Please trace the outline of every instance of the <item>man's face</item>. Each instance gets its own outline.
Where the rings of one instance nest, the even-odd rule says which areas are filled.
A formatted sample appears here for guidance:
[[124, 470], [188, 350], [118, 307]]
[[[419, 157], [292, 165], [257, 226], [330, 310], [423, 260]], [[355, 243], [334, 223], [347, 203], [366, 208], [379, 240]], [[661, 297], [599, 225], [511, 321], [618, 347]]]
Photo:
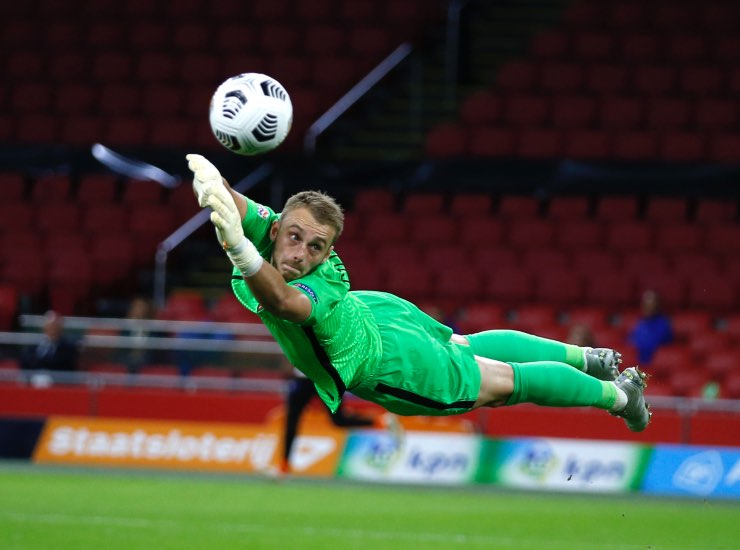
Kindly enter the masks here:
[[271, 228], [270, 237], [274, 242], [274, 247], [271, 263], [280, 273], [287, 282], [303, 277], [310, 272], [327, 258], [333, 249], [331, 245], [335, 236], [335, 231], [331, 226], [318, 223], [309, 210], [305, 208], [300, 207], [282, 215], [280, 220], [274, 223]]

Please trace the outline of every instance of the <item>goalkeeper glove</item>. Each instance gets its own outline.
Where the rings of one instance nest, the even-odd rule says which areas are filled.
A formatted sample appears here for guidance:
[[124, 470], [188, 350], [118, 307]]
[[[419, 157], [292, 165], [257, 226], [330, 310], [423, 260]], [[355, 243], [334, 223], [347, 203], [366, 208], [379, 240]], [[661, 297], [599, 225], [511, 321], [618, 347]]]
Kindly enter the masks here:
[[185, 156], [188, 161], [188, 167], [194, 173], [193, 186], [193, 190], [200, 206], [203, 207], [207, 206], [207, 195], [214, 193], [218, 193], [224, 202], [226, 196], [230, 195], [228, 191], [223, 184], [221, 175], [217, 168], [209, 161], [200, 155], [194, 154], [189, 154]]
[[264, 261], [252, 242], [245, 237], [238, 210], [231, 195], [227, 193], [227, 200], [223, 200], [222, 195], [215, 193], [206, 193], [206, 205], [212, 208], [211, 220], [215, 227], [217, 236], [227, 255], [231, 261], [241, 272], [246, 277], [254, 275], [261, 267]]

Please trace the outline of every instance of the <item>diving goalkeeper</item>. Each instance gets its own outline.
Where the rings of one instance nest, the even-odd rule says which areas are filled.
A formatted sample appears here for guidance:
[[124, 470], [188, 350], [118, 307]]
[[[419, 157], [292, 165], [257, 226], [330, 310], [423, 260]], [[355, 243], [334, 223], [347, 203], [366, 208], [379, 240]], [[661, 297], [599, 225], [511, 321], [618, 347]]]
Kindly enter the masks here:
[[610, 349], [580, 347], [516, 331], [494, 330], [460, 336], [405, 300], [386, 292], [350, 291], [350, 277], [333, 246], [343, 230], [343, 212], [334, 199], [320, 192], [305, 191], [289, 197], [280, 215], [231, 189], [214, 165], [198, 154], [186, 156], [194, 176], [193, 185], [199, 205], [212, 208], [211, 217], [219, 241], [233, 265], [232, 288], [242, 305], [259, 316], [275, 338], [290, 362], [312, 380], [322, 400], [332, 412], [336, 411], [346, 390], [400, 415], [448, 415], [465, 413], [480, 407], [494, 407], [528, 403], [557, 407], [596, 406], [624, 419], [629, 429], [638, 433], [647, 427], [651, 414], [644, 398], [645, 374], [634, 366], [619, 373], [620, 354]]

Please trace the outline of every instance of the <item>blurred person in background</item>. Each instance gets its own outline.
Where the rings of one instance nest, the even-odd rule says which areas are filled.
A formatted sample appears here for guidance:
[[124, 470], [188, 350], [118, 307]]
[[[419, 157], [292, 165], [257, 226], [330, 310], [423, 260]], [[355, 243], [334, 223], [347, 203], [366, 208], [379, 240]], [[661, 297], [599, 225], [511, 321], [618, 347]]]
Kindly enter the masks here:
[[[293, 368], [287, 395], [283, 440], [283, 455], [280, 467], [281, 473], [291, 473], [290, 459], [301, 417], [307, 406], [312, 399], [319, 396], [313, 382], [297, 369]], [[390, 413], [381, 414], [376, 417], [360, 415], [347, 411], [343, 401], [334, 413], [326, 409], [333, 424], [340, 428], [374, 427], [389, 430], [398, 440], [402, 435], [402, 429], [396, 417]]]
[[[385, 292], [351, 290], [349, 274], [333, 246], [344, 228], [344, 211], [332, 197], [320, 191], [303, 191], [288, 198], [280, 214], [231, 189], [216, 167], [201, 155], [189, 154], [186, 158], [194, 175], [193, 186], [199, 206], [210, 208], [217, 239], [232, 264], [232, 289], [240, 302], [261, 318], [291, 363], [312, 380], [319, 395], [332, 412], [337, 411], [346, 390], [399, 415], [442, 416], [465, 413], [481, 407], [497, 407], [528, 403], [553, 407], [595, 407], [622, 418], [630, 431], [641, 432], [649, 425], [651, 413], [644, 396], [646, 374], [633, 366], [620, 373], [621, 353], [605, 348], [585, 348], [517, 331], [495, 329], [462, 336], [426, 314], [409, 301]], [[447, 269], [466, 269], [466, 265], [452, 264]]]
[[649, 289], [644, 291], [641, 297], [641, 317], [629, 333], [628, 340], [636, 348], [638, 360], [641, 364], [650, 364], [657, 349], [673, 341], [673, 332], [670, 318], [662, 312], [659, 294], [655, 290]]
[[[144, 324], [138, 324], [134, 323], [121, 332], [121, 336], [126, 336], [134, 338], [132, 347], [122, 349], [120, 353], [120, 361], [125, 365], [130, 373], [134, 374], [138, 372], [142, 366], [152, 361], [151, 354], [151, 350], [147, 349], [143, 344], [145, 339], [149, 336], [149, 331], [144, 328]], [[135, 321], [148, 320], [152, 318], [153, 309], [149, 301], [142, 297], [135, 297], [131, 302], [126, 316], [126, 320]]]
[[57, 312], [50, 310], [44, 316], [42, 340], [35, 346], [27, 348], [22, 352], [21, 363], [23, 368], [29, 370], [60, 371], [75, 371], [78, 366], [79, 342], [64, 334], [64, 324], [63, 319]]
[[577, 323], [570, 327], [569, 333], [567, 337], [567, 343], [583, 347], [596, 347], [595, 338], [591, 329], [587, 324]]

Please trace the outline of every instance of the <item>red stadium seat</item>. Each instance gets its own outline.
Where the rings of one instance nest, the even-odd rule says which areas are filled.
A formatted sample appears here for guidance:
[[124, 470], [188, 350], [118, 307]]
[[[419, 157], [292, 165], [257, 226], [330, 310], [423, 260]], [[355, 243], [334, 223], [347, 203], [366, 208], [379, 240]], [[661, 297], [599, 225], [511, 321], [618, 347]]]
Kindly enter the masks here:
[[443, 244], [438, 246], [428, 246], [422, 250], [423, 262], [430, 269], [440, 265], [448, 266], [461, 266], [470, 264], [469, 251], [457, 244]]
[[76, 203], [46, 203], [36, 207], [36, 211], [38, 215], [37, 222], [37, 228], [42, 231], [75, 230], [78, 228], [80, 217], [80, 212]]
[[470, 155], [474, 157], [509, 157], [513, 155], [517, 149], [516, 133], [508, 128], [486, 126], [482, 127], [473, 126], [469, 131], [469, 138], [467, 146], [467, 150]]
[[557, 221], [555, 229], [555, 243], [562, 249], [568, 249], [574, 251], [586, 251], [590, 249], [596, 249], [603, 244], [604, 227], [602, 222], [586, 219], [576, 219], [570, 219], [561, 221]]
[[477, 269], [493, 275], [501, 268], [514, 268], [521, 269], [517, 252], [513, 248], [503, 247], [496, 247], [489, 244], [482, 244], [470, 249], [470, 263]]
[[497, 74], [496, 83], [499, 89], [510, 92], [526, 92], [534, 88], [536, 75], [536, 68], [533, 63], [526, 61], [512, 61], [503, 65]]
[[574, 59], [587, 62], [599, 61], [603, 60], [608, 61], [614, 58], [617, 44], [614, 34], [605, 33], [600, 31], [592, 31], [589, 30], [576, 34], [573, 41], [573, 51]]
[[[701, 358], [706, 370], [714, 379], [721, 380], [726, 379], [730, 376], [734, 376], [738, 372], [737, 365], [740, 364], [740, 351], [736, 348], [710, 351], [706, 357]], [[735, 396], [740, 398], [740, 395]]]
[[385, 286], [388, 291], [408, 300], [413, 301], [426, 299], [433, 295], [433, 277], [430, 271], [426, 266], [416, 265], [408, 265], [403, 269], [398, 269], [397, 266], [382, 266], [381, 268], [385, 273]]
[[699, 62], [704, 62], [708, 56], [708, 51], [707, 36], [701, 33], [681, 32], [675, 32], [667, 37], [666, 58], [676, 63], [683, 64]]
[[634, 282], [623, 274], [612, 271], [606, 272], [592, 270], [584, 273], [585, 279], [585, 300], [590, 304], [620, 308], [623, 308], [636, 302], [635, 289]]
[[675, 132], [664, 134], [660, 144], [659, 156], [664, 160], [679, 162], [687, 162], [704, 160], [707, 155], [705, 140], [701, 134], [692, 132]]
[[703, 232], [701, 227], [697, 224], [685, 222], [658, 223], [655, 228], [655, 248], [660, 251], [673, 253], [684, 252], [688, 253], [698, 251], [703, 241]]
[[736, 127], [740, 117], [740, 109], [735, 101], [729, 99], [707, 98], [703, 98], [697, 102], [694, 121], [697, 129], [713, 131], [720, 130], [731, 130]]
[[520, 131], [516, 152], [517, 156], [522, 158], [539, 159], [550, 159], [561, 157], [563, 152], [563, 138], [562, 133], [554, 129], [544, 128], [531, 128]]
[[629, 32], [623, 34], [619, 46], [619, 54], [622, 60], [628, 62], [651, 62], [655, 61], [660, 57], [661, 49], [660, 38], [653, 33], [645, 32]]
[[699, 363], [704, 364], [705, 369], [713, 375], [711, 376], [718, 376], [712, 370], [709, 360], [710, 357], [716, 353], [729, 351], [733, 348], [731, 339], [724, 332], [709, 331], [711, 332], [702, 332], [690, 333], [687, 337], [689, 347]]
[[648, 15], [649, 11], [643, 3], [633, 1], [631, 2], [617, 2], [607, 4], [607, 17], [610, 23], [621, 32], [631, 29], [640, 29], [646, 27], [649, 21]]
[[[392, 51], [395, 45], [392, 43], [389, 31], [385, 27], [379, 26], [355, 26], [349, 36], [348, 41], [349, 50], [355, 55], [371, 60], [373, 63], [378, 62]], [[342, 5], [372, 5], [372, 3], [345, 3]]]
[[379, 264], [402, 266], [412, 265], [421, 263], [423, 247], [413, 242], [404, 241], [402, 242], [394, 242], [380, 243], [375, 252], [375, 256]]
[[638, 65], [633, 72], [633, 87], [638, 94], [649, 96], [660, 96], [669, 95], [677, 90], [677, 77], [676, 70], [670, 66], [652, 65]]
[[681, 340], [691, 341], [695, 336], [710, 333], [714, 330], [713, 325], [713, 319], [712, 315], [705, 311], [681, 310], [683, 311], [676, 311], [671, 317], [671, 321], [674, 334]]
[[531, 302], [534, 297], [534, 282], [531, 274], [523, 272], [520, 268], [501, 266], [496, 266], [485, 273], [484, 292], [484, 299], [489, 300], [497, 301], [506, 306], [514, 306], [526, 302]]
[[541, 328], [557, 324], [557, 309], [551, 305], [544, 305], [540, 304], [532, 305], [523, 304], [515, 309], [512, 317], [510, 321], [512, 328], [535, 334], [540, 334]]
[[22, 173], [9, 171], [0, 173], [0, 189], [2, 189], [4, 202], [8, 203], [19, 202], [24, 199], [25, 194], [26, 184]]
[[425, 150], [426, 155], [435, 158], [444, 158], [457, 157], [463, 155], [467, 146], [467, 134], [465, 128], [459, 124], [455, 123], [443, 123], [436, 126], [429, 131], [426, 137]]
[[540, 207], [540, 203], [539, 199], [533, 196], [509, 195], [505, 195], [500, 198], [498, 208], [498, 216], [505, 218], [510, 218], [520, 220], [525, 220], [537, 217]]
[[559, 29], [548, 29], [537, 34], [531, 41], [530, 52], [534, 59], [539, 60], [562, 60], [566, 58], [570, 51], [570, 38], [569, 33]]
[[392, 192], [385, 188], [370, 188], [358, 190], [355, 195], [353, 209], [356, 213], [373, 215], [379, 213], [385, 214], [392, 213], [395, 209], [395, 198]]
[[712, 136], [709, 146], [709, 156], [711, 160], [722, 163], [735, 163], [740, 161], [740, 133], [732, 132], [722, 132]]
[[664, 30], [669, 30], [674, 32], [679, 29], [684, 29], [692, 26], [695, 22], [698, 15], [695, 4], [689, 3], [685, 4], [679, 3], [661, 3], [656, 5], [652, 13], [653, 17], [653, 22], [656, 28]]
[[500, 95], [496, 94], [489, 90], [482, 90], [472, 94], [465, 99], [462, 105], [460, 112], [462, 120], [469, 126], [489, 126], [500, 122], [503, 112], [503, 101]]
[[720, 271], [720, 265], [717, 256], [698, 250], [694, 252], [678, 251], [673, 258], [673, 270], [676, 276], [688, 279], [699, 278], [708, 273], [716, 273]]
[[559, 95], [554, 98], [552, 114], [552, 119], [553, 125], [559, 128], [586, 128], [590, 126], [595, 118], [596, 108], [596, 101], [591, 97], [580, 95]]
[[451, 300], [455, 303], [460, 305], [475, 301], [479, 301], [482, 297], [483, 275], [476, 270], [466, 269], [450, 269], [450, 266], [446, 265], [441, 266], [437, 264], [438, 269], [434, 270], [432, 295], [442, 300]]
[[612, 147], [612, 156], [617, 159], [633, 161], [644, 160], [652, 160], [657, 156], [658, 146], [657, 136], [654, 132], [638, 131], [626, 131], [622, 132], [616, 132], [613, 137]]
[[569, 158], [578, 159], [589, 159], [594, 160], [608, 158], [611, 148], [611, 138], [610, 134], [604, 131], [590, 130], [572, 130], [565, 133], [565, 140], [564, 155]]
[[61, 174], [38, 177], [34, 183], [31, 193], [31, 198], [35, 203], [44, 202], [65, 202], [70, 199], [72, 190], [72, 184], [69, 176]]
[[590, 328], [595, 333], [602, 332], [609, 327], [609, 316], [604, 308], [587, 306], [575, 306], [567, 309], [566, 314], [567, 321], [569, 325], [584, 325]]
[[535, 127], [543, 124], [550, 115], [551, 104], [548, 98], [544, 96], [529, 94], [516, 94], [508, 96], [505, 102], [504, 115], [505, 120], [512, 126], [521, 127]]
[[672, 395], [683, 397], [700, 397], [703, 389], [708, 380], [707, 373], [701, 370], [677, 370], [671, 373], [669, 381], [671, 389]]
[[687, 128], [690, 118], [690, 104], [688, 100], [681, 98], [672, 98], [660, 97], [651, 99], [648, 104], [646, 125], [650, 129], [662, 131], [671, 130], [683, 130]]
[[609, 129], [618, 129], [623, 130], [636, 128], [642, 124], [644, 117], [644, 103], [642, 99], [633, 97], [615, 96], [605, 96], [601, 102], [598, 117], [599, 124], [603, 127]]
[[702, 97], [717, 93], [721, 90], [724, 83], [724, 75], [721, 68], [707, 65], [693, 65], [683, 67], [680, 76], [680, 85], [681, 89], [684, 93], [697, 96]]
[[582, 67], [579, 63], [563, 62], [544, 63], [540, 69], [539, 81], [540, 85], [546, 92], [550, 92], [558, 94], [576, 92], [583, 85], [584, 79], [584, 72]]
[[547, 217], [553, 220], [558, 220], [558, 225], [555, 232], [560, 233], [560, 222], [572, 221], [577, 222], [584, 220], [590, 215], [590, 201], [588, 196], [556, 196], [550, 199], [547, 211]]
[[441, 213], [445, 209], [446, 203], [445, 196], [441, 193], [433, 193], [429, 192], [423, 193], [417, 193], [411, 192], [404, 199], [402, 207], [402, 212], [406, 214], [427, 216]]
[[[452, 196], [450, 207], [450, 213], [456, 215], [464, 216], [465, 217], [479, 215], [486, 215], [491, 212], [493, 200], [490, 194], [486, 193], [457, 193]], [[465, 218], [461, 218], [461, 223], [464, 223]]]
[[709, 198], [702, 198], [697, 201], [695, 216], [696, 222], [702, 224], [711, 224], [728, 222], [736, 219], [738, 210], [736, 202]]
[[646, 371], [650, 374], [663, 378], [664, 377], [670, 378], [672, 373], [683, 370], [694, 370], [694, 363], [691, 349], [685, 344], [672, 343], [658, 347]]
[[126, 115], [135, 113], [140, 110], [141, 102], [140, 98], [141, 94], [141, 86], [127, 85], [118, 82], [102, 86], [99, 92], [99, 101], [98, 106], [99, 110], [103, 115], [108, 116], [114, 115], [118, 116], [122, 114]]
[[654, 230], [652, 224], [642, 221], [638, 221], [626, 219], [626, 221], [613, 220], [606, 228], [606, 245], [615, 250], [630, 253], [647, 250], [652, 247]]
[[129, 179], [123, 183], [122, 198], [122, 203], [128, 206], [138, 207], [144, 205], [151, 205], [158, 204], [162, 201], [163, 189], [159, 183], [152, 181]]
[[434, 246], [441, 244], [450, 244], [457, 241], [458, 227], [457, 219], [445, 216], [438, 216], [434, 217], [416, 217], [410, 224], [410, 237], [413, 242], [420, 243], [425, 245]]
[[460, 220], [459, 233], [459, 237], [461, 244], [465, 245], [496, 246], [502, 243], [504, 228], [502, 220], [488, 216], [476, 216], [472, 215], [464, 217]]
[[[320, 25], [313, 25], [306, 28], [303, 39], [303, 50], [313, 56], [339, 54], [346, 45], [347, 39], [345, 29], [338, 25], [331, 25], [324, 24]], [[306, 3], [302, 1], [301, 6]], [[326, 4], [326, 0], [323, 0]]]
[[740, 226], [733, 224], [717, 224], [706, 227], [704, 247], [707, 251], [720, 254], [733, 255], [740, 253]]
[[581, 279], [580, 274], [569, 268], [552, 268], [548, 265], [545, 269], [541, 269], [535, 272], [535, 286], [534, 293], [535, 299], [546, 304], [553, 304], [564, 307], [571, 307], [583, 302], [583, 282]]
[[586, 90], [592, 93], [613, 96], [618, 96], [626, 91], [629, 80], [628, 75], [628, 71], [625, 66], [605, 63], [605, 64], [594, 63], [586, 68], [585, 81]]
[[550, 245], [553, 241], [554, 231], [552, 223], [546, 220], [530, 219], [514, 219], [509, 223], [508, 232], [508, 240], [512, 245], [523, 248], [528, 247], [542, 247]]
[[681, 222], [685, 220], [687, 216], [687, 203], [685, 198], [675, 197], [651, 197], [647, 204], [645, 214], [645, 218], [648, 220], [662, 223], [667, 222]]
[[619, 259], [620, 255], [614, 251], [608, 251], [600, 247], [591, 249], [587, 248], [576, 248], [572, 253], [572, 259], [574, 270], [582, 274], [597, 273], [613, 273], [618, 270], [620, 264]]
[[388, 213], [380, 213], [365, 218], [365, 240], [369, 243], [392, 242], [400, 242], [408, 239], [408, 221], [406, 217], [400, 214]]
[[535, 246], [523, 248], [521, 252], [520, 264], [523, 268], [533, 273], [540, 271], [544, 271], [548, 272], [552, 270], [557, 271], [571, 269], [570, 258], [568, 254], [561, 250], [553, 248], [550, 246]]
[[469, 305], [463, 309], [457, 320], [462, 334], [471, 334], [502, 327], [507, 324], [504, 308], [499, 303], [485, 302], [476, 302]]
[[74, 82], [61, 84], [55, 92], [54, 103], [55, 111], [60, 114], [74, 114], [85, 115], [94, 110], [96, 101], [98, 96], [98, 89], [92, 86]]
[[81, 177], [78, 186], [76, 200], [83, 205], [90, 205], [109, 204], [115, 201], [117, 186], [117, 181], [115, 176], [108, 174], [86, 174]]
[[725, 312], [730, 311], [737, 306], [737, 290], [733, 281], [728, 281], [723, 275], [716, 273], [705, 273], [700, 277], [689, 280], [688, 297], [688, 306], [695, 308], [703, 308], [719, 312]]

